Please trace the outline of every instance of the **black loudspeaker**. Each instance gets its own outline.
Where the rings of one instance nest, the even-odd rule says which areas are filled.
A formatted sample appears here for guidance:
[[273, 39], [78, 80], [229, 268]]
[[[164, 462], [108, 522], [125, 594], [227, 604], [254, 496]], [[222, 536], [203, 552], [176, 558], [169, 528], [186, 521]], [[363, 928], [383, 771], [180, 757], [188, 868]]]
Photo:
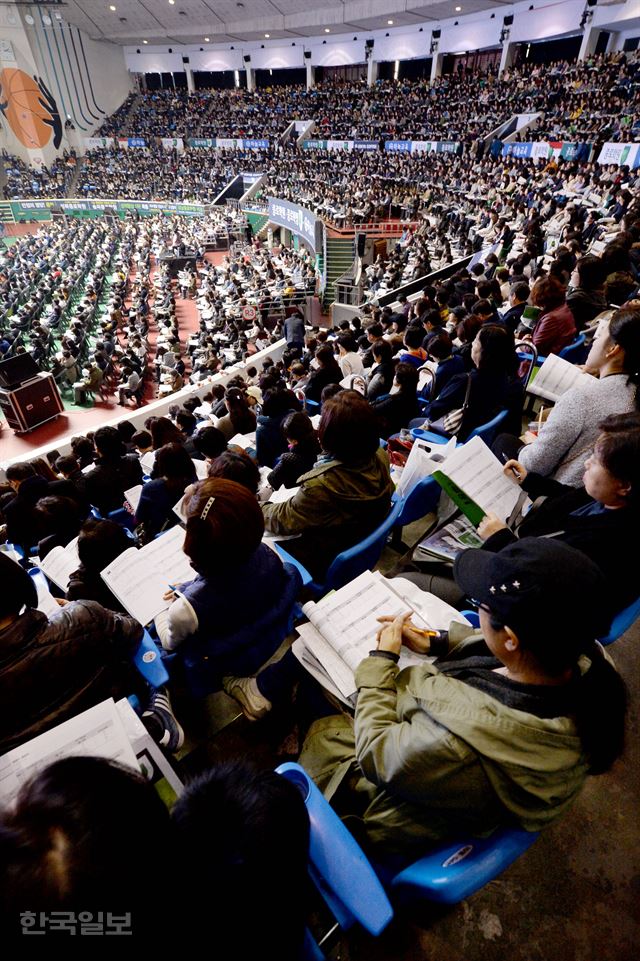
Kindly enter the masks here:
[[512, 26], [514, 19], [514, 18], [513, 14], [509, 15], [505, 15], [503, 21], [503, 25], [506, 27]]
[[190, 58], [187, 56], [183, 56], [182, 59], [183, 64], [188, 65], [190, 62]]
[[305, 49], [304, 54], [304, 58], [308, 60], [311, 59], [312, 55], [312, 52], [310, 51], [306, 51]]
[[366, 242], [366, 233], [356, 233], [356, 251], [358, 256], [363, 257], [365, 252]]
[[433, 29], [431, 35], [433, 40], [439, 40], [441, 37], [441, 29]]
[[244, 55], [243, 57], [243, 61], [246, 63], [250, 63], [251, 61], [251, 56], [249, 55]]
[[375, 39], [371, 38], [365, 41], [365, 50], [368, 51], [372, 51], [374, 47], [374, 40]]

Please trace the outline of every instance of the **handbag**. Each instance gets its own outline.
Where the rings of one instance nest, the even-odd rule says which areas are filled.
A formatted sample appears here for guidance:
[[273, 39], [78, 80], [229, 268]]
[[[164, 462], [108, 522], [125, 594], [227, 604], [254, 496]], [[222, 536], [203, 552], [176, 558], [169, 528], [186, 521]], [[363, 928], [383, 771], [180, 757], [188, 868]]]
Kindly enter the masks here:
[[471, 372], [467, 376], [467, 385], [464, 400], [462, 407], [451, 411], [434, 421], [428, 423], [428, 430], [449, 438], [455, 435], [461, 427], [468, 404], [471, 386]]

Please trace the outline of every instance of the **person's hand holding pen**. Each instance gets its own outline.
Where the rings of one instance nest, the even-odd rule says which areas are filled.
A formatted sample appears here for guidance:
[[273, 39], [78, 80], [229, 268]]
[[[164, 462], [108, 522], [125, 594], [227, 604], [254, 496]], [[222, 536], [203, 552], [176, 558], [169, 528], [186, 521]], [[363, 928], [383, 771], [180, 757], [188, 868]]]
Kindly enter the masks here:
[[440, 636], [440, 632], [432, 630], [425, 630], [415, 627], [411, 621], [412, 612], [408, 611], [396, 617], [382, 616], [377, 619], [383, 626], [377, 631], [377, 649], [392, 652], [398, 655], [403, 644], [415, 653], [428, 654], [430, 650], [431, 638]]
[[[523, 483], [528, 473], [527, 469], [519, 462], [514, 459], [507, 459], [502, 472], [511, 480], [520, 485]], [[506, 457], [503, 454], [503, 459]]]

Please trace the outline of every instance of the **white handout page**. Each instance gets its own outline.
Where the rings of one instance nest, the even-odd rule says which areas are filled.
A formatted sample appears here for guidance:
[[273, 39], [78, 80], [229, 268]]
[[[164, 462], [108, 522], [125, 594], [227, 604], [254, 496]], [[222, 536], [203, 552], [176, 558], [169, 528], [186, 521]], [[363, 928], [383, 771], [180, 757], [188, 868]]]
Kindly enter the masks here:
[[40, 560], [40, 568], [49, 580], [53, 581], [57, 586], [66, 593], [71, 575], [78, 569], [80, 563], [77, 551], [73, 552], [67, 547], [56, 546], [49, 552], [45, 558]]
[[554, 402], [563, 394], [575, 385], [577, 381], [589, 375], [584, 373], [579, 367], [554, 354], [550, 354], [545, 360], [535, 378], [527, 387], [528, 393], [535, 395]]
[[112, 697], [66, 721], [12, 750], [0, 758], [0, 805], [7, 806], [15, 799], [22, 785], [47, 766], [60, 759], [71, 756], [95, 756], [109, 759], [138, 771], [139, 765]]
[[126, 550], [101, 572], [102, 578], [130, 615], [145, 626], [159, 613], [167, 608], [170, 602], [163, 600], [163, 594], [169, 590], [169, 586], [192, 580], [195, 573], [182, 549], [185, 535], [184, 528], [177, 526], [139, 550], [133, 547]]
[[[408, 606], [390, 587], [388, 583], [381, 575], [366, 571], [349, 584], [317, 603], [311, 602], [303, 606], [303, 611], [322, 638], [322, 644], [315, 635], [308, 633], [305, 642], [309, 641], [309, 648], [328, 673], [344, 697], [350, 698], [356, 691], [354, 672], [360, 663], [376, 645], [376, 635], [381, 626], [377, 618], [385, 614], [394, 617], [406, 611]], [[406, 666], [412, 661], [413, 655], [405, 648], [402, 652], [410, 658], [400, 666]], [[415, 622], [423, 627], [429, 626], [418, 616]]]
[[[376, 646], [377, 632], [381, 626], [377, 618], [383, 615], [396, 616], [410, 610], [414, 611], [413, 622], [418, 627], [440, 630], [447, 629], [452, 620], [467, 623], [463, 615], [445, 602], [421, 590], [406, 579], [396, 578], [390, 581], [377, 572], [366, 571], [349, 584], [317, 603], [311, 602], [303, 606], [303, 611], [312, 623], [300, 625], [296, 629], [306, 648], [311, 653], [339, 691], [342, 699], [350, 703], [357, 690], [354, 675], [359, 664]], [[413, 652], [402, 646], [399, 664], [400, 669], [424, 662], [425, 656]], [[299, 659], [306, 664], [300, 651]], [[310, 671], [322, 683], [321, 677]], [[332, 690], [331, 685], [325, 684], [328, 690]]]
[[50, 592], [48, 583], [44, 575], [41, 571], [32, 576], [37, 592], [37, 610], [43, 613], [49, 618], [53, 617], [59, 614], [62, 610]]
[[143, 485], [137, 485], [124, 492], [124, 497], [135, 513], [137, 511], [143, 487]]
[[521, 494], [520, 487], [503, 474], [503, 466], [481, 438], [475, 437], [462, 446], [451, 452], [442, 466], [442, 472], [459, 486], [485, 513], [493, 512], [504, 522], [512, 512]]

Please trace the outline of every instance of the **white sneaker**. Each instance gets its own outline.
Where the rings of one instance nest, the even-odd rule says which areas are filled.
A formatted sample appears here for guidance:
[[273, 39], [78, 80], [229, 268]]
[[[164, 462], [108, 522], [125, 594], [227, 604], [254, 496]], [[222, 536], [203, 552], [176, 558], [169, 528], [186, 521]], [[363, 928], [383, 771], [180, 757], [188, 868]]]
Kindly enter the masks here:
[[259, 720], [271, 711], [272, 705], [270, 701], [261, 694], [255, 677], [242, 677], [226, 676], [222, 682], [224, 691], [239, 703], [246, 718], [252, 721]]

